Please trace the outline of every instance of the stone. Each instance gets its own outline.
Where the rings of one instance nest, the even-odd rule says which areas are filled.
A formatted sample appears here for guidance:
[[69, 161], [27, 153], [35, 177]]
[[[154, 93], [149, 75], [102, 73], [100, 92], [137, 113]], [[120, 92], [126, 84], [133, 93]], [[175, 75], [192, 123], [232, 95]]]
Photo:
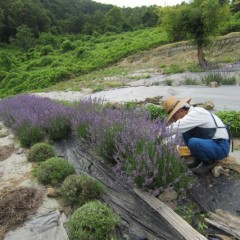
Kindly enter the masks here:
[[222, 166], [217, 166], [213, 168], [212, 171], [213, 176], [217, 178], [218, 177], [222, 174], [226, 173], [225, 172]]
[[60, 196], [60, 192], [55, 188], [47, 188], [47, 196], [53, 198], [55, 198]]
[[177, 192], [173, 190], [167, 190], [165, 191], [159, 195], [158, 199], [164, 202], [167, 202], [172, 201], [177, 199]]
[[214, 88], [218, 87], [218, 83], [215, 81], [211, 82], [209, 84], [210, 87]]
[[211, 101], [206, 101], [208, 102], [204, 103], [203, 108], [207, 109], [205, 110], [210, 110], [214, 109], [214, 105], [215, 106], [213, 102]]
[[62, 210], [66, 216], [70, 216], [73, 212], [73, 208], [69, 205], [65, 206], [62, 208]]

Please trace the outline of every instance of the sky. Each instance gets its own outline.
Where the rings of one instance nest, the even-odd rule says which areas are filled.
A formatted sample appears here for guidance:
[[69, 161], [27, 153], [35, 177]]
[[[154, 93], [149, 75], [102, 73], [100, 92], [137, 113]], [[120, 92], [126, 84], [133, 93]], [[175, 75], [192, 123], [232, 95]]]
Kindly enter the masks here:
[[[154, 5], [163, 6], [171, 6], [179, 4], [184, 1], [184, 0], [95, 0], [93, 1], [102, 3], [115, 5], [121, 7], [137, 7]], [[189, 0], [185, 0], [186, 1], [184, 2], [189, 2]]]

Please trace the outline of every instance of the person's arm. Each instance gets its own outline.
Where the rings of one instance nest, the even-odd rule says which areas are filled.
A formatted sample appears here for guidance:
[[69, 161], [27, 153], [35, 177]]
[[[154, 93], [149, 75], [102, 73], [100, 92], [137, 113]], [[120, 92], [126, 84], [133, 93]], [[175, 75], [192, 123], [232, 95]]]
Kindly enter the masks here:
[[180, 119], [173, 123], [168, 127], [168, 130], [173, 134], [179, 133], [183, 133], [196, 127], [202, 125], [205, 121], [203, 115], [202, 117], [202, 113], [194, 109], [192, 109], [190, 108], [188, 113], [181, 119]]

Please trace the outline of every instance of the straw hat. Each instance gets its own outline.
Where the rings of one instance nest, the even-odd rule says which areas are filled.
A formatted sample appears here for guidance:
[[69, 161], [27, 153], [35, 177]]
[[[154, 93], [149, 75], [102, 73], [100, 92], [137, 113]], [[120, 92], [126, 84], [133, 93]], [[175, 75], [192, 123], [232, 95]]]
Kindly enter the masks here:
[[167, 122], [168, 123], [173, 116], [179, 109], [183, 107], [185, 103], [189, 103], [191, 100], [191, 98], [186, 98], [180, 101], [174, 96], [172, 96], [168, 98], [163, 102], [163, 109], [168, 113]]

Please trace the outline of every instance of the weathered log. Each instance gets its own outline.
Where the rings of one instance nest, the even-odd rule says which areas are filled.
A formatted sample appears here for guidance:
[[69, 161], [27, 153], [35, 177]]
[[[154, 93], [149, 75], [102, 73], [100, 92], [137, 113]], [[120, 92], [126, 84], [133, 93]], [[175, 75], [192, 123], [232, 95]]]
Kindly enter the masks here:
[[[126, 235], [131, 236], [138, 236], [130, 239], [144, 239], [153, 240], [164, 239], [162, 240], [200, 239], [204, 240], [205, 238], [199, 234], [197, 238], [194, 237], [198, 234], [192, 230], [190, 232], [190, 226], [186, 227], [187, 223], [184, 224], [181, 231], [179, 230], [180, 226], [176, 226], [177, 223], [181, 224], [183, 222], [180, 217], [172, 211], [159, 211], [158, 206], [162, 209], [170, 209], [164, 204], [156, 199], [157, 207], [149, 203], [155, 202], [153, 196], [140, 195], [139, 192], [135, 192], [131, 187], [119, 179], [108, 166], [95, 156], [93, 156], [77, 139], [71, 139], [62, 142], [55, 146], [62, 152], [61, 155], [65, 157], [68, 161], [74, 165], [77, 173], [87, 173], [104, 184], [107, 190], [107, 194], [104, 195], [103, 200], [122, 218], [122, 223], [119, 228], [122, 236]], [[170, 214], [173, 214], [172, 219], [170, 219]]]
[[135, 188], [135, 192], [143, 199], [154, 209], [162, 216], [163, 216], [165, 220], [171, 224], [183, 237], [184, 235], [184, 239], [189, 240], [197, 239], [201, 240], [205, 240], [208, 238], [206, 238], [198, 232], [191, 226], [182, 218], [178, 215], [169, 207], [161, 201], [145, 192], [143, 192]]
[[205, 220], [207, 223], [212, 225], [229, 234], [232, 236], [233, 236], [238, 239], [240, 239], [240, 228], [239, 230], [240, 222], [240, 218], [229, 213], [218, 209], [217, 211], [216, 209], [216, 213], [209, 213], [209, 218], [205, 218]]

